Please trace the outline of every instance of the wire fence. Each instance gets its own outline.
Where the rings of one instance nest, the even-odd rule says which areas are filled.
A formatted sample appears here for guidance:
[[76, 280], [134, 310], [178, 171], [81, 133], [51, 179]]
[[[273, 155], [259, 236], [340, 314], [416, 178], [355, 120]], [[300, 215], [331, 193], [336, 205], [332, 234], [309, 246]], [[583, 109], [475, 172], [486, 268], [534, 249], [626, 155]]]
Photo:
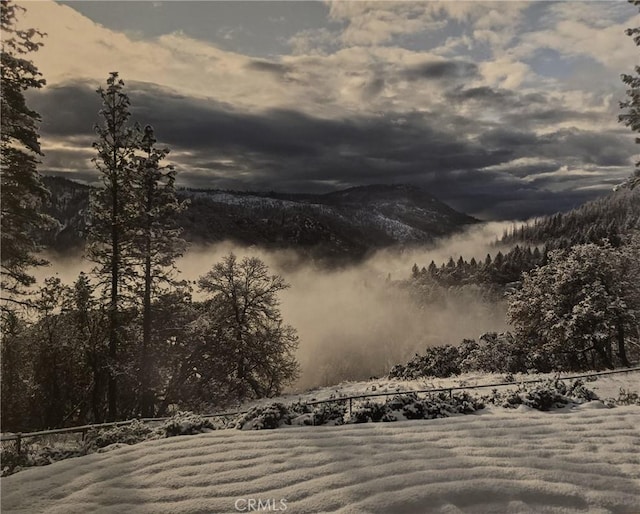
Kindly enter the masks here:
[[[354, 400], [413, 394], [432, 394], [444, 392], [452, 396], [455, 391], [517, 386], [521, 385], [547, 382], [551, 380], [573, 380], [640, 371], [640, 366], [628, 368], [568, 376], [559, 376], [527, 380], [499, 382], [494, 383], [435, 388], [420, 389], [403, 391], [394, 391], [374, 392], [363, 394], [343, 396], [326, 399], [302, 402], [306, 405], [318, 405], [332, 403], [347, 403], [349, 414], [351, 414]], [[90, 430], [123, 426], [138, 422], [149, 423], [167, 421], [172, 417], [159, 417], [157, 418], [137, 418], [128, 420], [55, 429], [35, 432], [0, 434], [0, 442], [15, 441], [17, 451], [20, 452], [22, 440], [41, 437], [53, 435], [81, 433], [83, 441]], [[201, 415], [205, 418], [220, 418], [236, 416], [246, 414], [248, 410], [224, 412]]]

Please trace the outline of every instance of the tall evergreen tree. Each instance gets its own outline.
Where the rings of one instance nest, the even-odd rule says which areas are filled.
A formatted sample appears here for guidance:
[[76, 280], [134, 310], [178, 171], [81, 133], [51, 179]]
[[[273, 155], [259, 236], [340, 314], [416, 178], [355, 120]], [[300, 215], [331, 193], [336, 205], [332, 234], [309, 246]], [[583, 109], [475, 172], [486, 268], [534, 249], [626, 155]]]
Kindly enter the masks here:
[[107, 391], [108, 401], [108, 418], [113, 421], [117, 416], [117, 359], [121, 336], [121, 325], [122, 298], [134, 275], [131, 252], [133, 221], [136, 217], [132, 184], [135, 162], [135, 151], [138, 146], [139, 130], [129, 125], [130, 111], [130, 101], [124, 90], [124, 82], [118, 78], [118, 72], [112, 72], [107, 80], [107, 88], [100, 87], [97, 91], [104, 105], [100, 112], [104, 122], [96, 126], [97, 140], [93, 145], [99, 155], [93, 160], [102, 177], [103, 188], [99, 189], [92, 199], [88, 252], [88, 258], [97, 264], [94, 273], [106, 291], [109, 309], [109, 375]]
[[[633, 74], [622, 74], [621, 79], [628, 88], [626, 92], [628, 99], [620, 103], [620, 108], [627, 111], [619, 116], [619, 121], [630, 128], [636, 133], [640, 133], [640, 65], [635, 65]], [[635, 171], [632, 177], [627, 180], [624, 185], [632, 189], [640, 185], [640, 160], [635, 163]], [[640, 46], [640, 27], [626, 29], [626, 34], [632, 38], [637, 46]], [[640, 0], [629, 0], [634, 5], [640, 7]], [[640, 143], [640, 137], [635, 138], [636, 143]]]
[[143, 301], [142, 318], [142, 343], [140, 351], [140, 414], [146, 417], [154, 415], [154, 395], [150, 388], [151, 378], [151, 357], [150, 352], [152, 328], [152, 301], [162, 285], [170, 285], [175, 283], [175, 259], [183, 254], [185, 243], [180, 237], [181, 229], [177, 226], [176, 219], [177, 214], [184, 209], [184, 205], [177, 200], [174, 183], [176, 173], [172, 166], [160, 166], [170, 150], [155, 148], [156, 141], [152, 127], [146, 125], [140, 147], [145, 155], [139, 159], [133, 179], [133, 187], [139, 209], [134, 238], [133, 253], [141, 269], [142, 279], [141, 297]]
[[40, 178], [37, 167], [41, 153], [38, 130], [39, 114], [28, 107], [25, 100], [25, 91], [42, 88], [45, 82], [37, 68], [25, 55], [38, 50], [42, 43], [35, 40], [44, 35], [34, 29], [20, 30], [15, 27], [16, 17], [23, 8], [7, 0], [1, 0], [0, 5], [0, 26], [2, 34], [1, 53], [1, 87], [0, 91], [1, 107], [0, 180], [1, 202], [0, 256], [2, 276], [1, 280], [3, 313], [8, 310], [7, 302], [19, 301], [16, 297], [35, 281], [28, 268], [47, 262], [34, 255], [38, 249], [33, 236], [35, 231], [51, 223], [51, 219], [40, 211], [41, 204], [47, 199], [48, 193]]

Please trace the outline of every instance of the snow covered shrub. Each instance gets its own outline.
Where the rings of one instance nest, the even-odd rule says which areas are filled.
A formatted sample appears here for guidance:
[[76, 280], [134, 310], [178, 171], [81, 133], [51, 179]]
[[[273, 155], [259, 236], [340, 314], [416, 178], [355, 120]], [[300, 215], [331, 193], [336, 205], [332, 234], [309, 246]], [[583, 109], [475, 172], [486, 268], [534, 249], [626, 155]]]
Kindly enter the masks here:
[[510, 373], [525, 372], [529, 364], [526, 351], [509, 332], [501, 333], [490, 332], [482, 335], [477, 343], [472, 340], [464, 340], [460, 347], [461, 360], [460, 367], [462, 372], [474, 371], [503, 373]]
[[565, 405], [570, 402], [567, 398], [559, 392], [555, 390], [541, 386], [530, 391], [521, 396], [523, 404], [527, 406], [538, 410], [545, 411]]
[[327, 424], [336, 425], [340, 425], [344, 423], [344, 417], [347, 410], [345, 402], [332, 402], [330, 403], [319, 404], [314, 407], [312, 412], [313, 422], [314, 425], [323, 425]]
[[418, 402], [420, 400], [417, 394], [412, 392], [405, 394], [400, 394], [390, 397], [386, 400], [386, 404], [390, 410], [396, 411], [400, 411], [406, 406], [410, 404]]
[[3, 443], [0, 450], [0, 460], [2, 468], [1, 475], [2, 477], [10, 475], [29, 465], [29, 448], [24, 442], [20, 452], [18, 452], [14, 441]]
[[423, 419], [429, 419], [445, 417], [457, 414], [469, 414], [481, 409], [484, 405], [473, 397], [468, 392], [455, 393], [451, 395], [445, 392], [441, 392], [430, 396], [422, 401], [423, 411]]
[[[366, 400], [355, 407], [349, 417], [349, 423], [356, 423], [379, 422], [385, 418], [385, 415], [389, 413], [388, 405], [375, 402], [370, 400]], [[386, 421], [391, 421], [391, 419], [387, 417]]]
[[495, 389], [492, 391], [491, 395], [485, 398], [486, 402], [506, 408], [514, 408], [520, 405], [524, 405], [539, 410], [545, 411], [554, 408], [558, 408], [568, 404], [578, 404], [598, 399], [597, 395], [592, 391], [584, 387], [583, 383], [578, 380], [568, 387], [564, 382], [556, 380], [554, 381], [548, 381], [532, 387], [526, 385], [522, 385], [515, 391], [504, 391], [500, 392]]
[[575, 400], [578, 400], [578, 403], [586, 402], [596, 400], [600, 399], [599, 398], [596, 393], [589, 389], [585, 387], [583, 381], [577, 378], [573, 383], [567, 393], [569, 397]]
[[396, 421], [403, 418], [411, 420], [440, 418], [458, 414], [469, 414], [484, 407], [483, 403], [466, 392], [451, 395], [441, 392], [421, 399], [415, 392], [404, 395], [396, 395], [390, 398], [383, 404], [367, 401], [357, 407], [349, 418], [349, 422], [356, 423], [387, 421]]
[[418, 397], [417, 393], [411, 393], [404, 395], [396, 395], [387, 400], [386, 404], [390, 411], [395, 412], [401, 412], [406, 419], [424, 419], [425, 415], [425, 400]]
[[157, 431], [167, 437], [186, 435], [191, 435], [213, 431], [216, 428], [210, 420], [192, 412], [179, 412], [166, 421]]
[[556, 389], [547, 385], [542, 385], [529, 390], [525, 388], [521, 388], [517, 391], [509, 391], [495, 396], [496, 404], [506, 408], [514, 408], [520, 405], [524, 405], [537, 410], [545, 411], [565, 405], [571, 401]]
[[245, 414], [240, 416], [235, 423], [236, 429], [249, 430], [273, 429], [278, 428], [283, 425], [290, 425], [292, 420], [296, 415], [286, 405], [277, 402], [264, 406], [260, 406], [254, 407]]
[[30, 466], [42, 466], [70, 458], [83, 456], [87, 453], [84, 448], [74, 447], [69, 447], [65, 448], [61, 447], [52, 447], [46, 446], [36, 450], [30, 457]]
[[432, 377], [445, 378], [460, 373], [460, 359], [457, 347], [448, 345], [426, 348], [424, 355], [417, 355], [413, 358], [405, 365], [397, 365], [392, 368], [389, 374], [389, 378], [395, 378], [403, 380], [410, 380], [427, 377]]
[[36, 466], [42, 466], [66, 459], [86, 455], [86, 449], [75, 443], [58, 447], [40, 446], [36, 443], [31, 443], [23, 441], [20, 452], [18, 452], [15, 444], [12, 440], [8, 445], [2, 445], [0, 460], [2, 464], [2, 472], [1, 476], [7, 476], [22, 470], [24, 468]]
[[620, 387], [618, 398], [614, 401], [616, 405], [636, 405], [640, 406], [640, 395], [635, 392], [628, 391]]
[[108, 428], [101, 428], [92, 429], [87, 433], [86, 444], [87, 448], [96, 449], [105, 447], [117, 443], [122, 443], [130, 445], [149, 439], [153, 431], [150, 427], [141, 421], [136, 420], [131, 423], [126, 425], [121, 425]]

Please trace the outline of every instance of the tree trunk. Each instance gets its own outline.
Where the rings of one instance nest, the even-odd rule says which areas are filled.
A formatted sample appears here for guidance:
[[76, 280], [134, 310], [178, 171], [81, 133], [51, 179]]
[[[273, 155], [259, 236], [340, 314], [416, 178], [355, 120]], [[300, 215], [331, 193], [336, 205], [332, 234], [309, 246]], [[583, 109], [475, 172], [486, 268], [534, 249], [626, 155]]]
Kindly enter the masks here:
[[[147, 176], [145, 180], [146, 198], [144, 256], [145, 260], [144, 267], [144, 286], [143, 309], [143, 337], [141, 353], [141, 401], [140, 408], [142, 417], [152, 417], [154, 408], [154, 400], [150, 385], [151, 380], [150, 373], [151, 368], [149, 360], [149, 350], [151, 339], [151, 320], [152, 272], [152, 229], [151, 214], [153, 209], [154, 193], [154, 183], [151, 177]], [[151, 159], [150, 149], [146, 159]]]
[[622, 365], [626, 367], [630, 366], [626, 353], [625, 340], [625, 334], [623, 322], [619, 321], [617, 325], [617, 336], [618, 356], [620, 359]]
[[594, 348], [598, 356], [599, 356], [603, 363], [606, 368], [613, 369], [614, 367], [605, 348], [604, 348], [596, 342], [595, 344], [594, 342]]
[[[117, 417], [117, 390], [116, 367], [118, 336], [118, 289], [120, 249], [119, 230], [117, 221], [118, 213], [118, 189], [117, 176], [112, 177], [112, 226], [111, 241], [113, 253], [111, 263], [111, 283], [109, 317], [110, 318], [109, 341], [109, 357], [108, 380], [108, 421], [115, 421]], [[114, 166], [117, 158], [117, 151], [114, 147]], [[117, 170], [113, 170], [114, 176]]]
[[141, 416], [150, 418], [153, 414], [153, 400], [152, 393], [150, 389], [150, 379], [149, 350], [151, 335], [151, 290], [152, 282], [151, 269], [150, 242], [147, 238], [145, 270], [145, 274], [143, 316], [143, 337], [141, 353]]

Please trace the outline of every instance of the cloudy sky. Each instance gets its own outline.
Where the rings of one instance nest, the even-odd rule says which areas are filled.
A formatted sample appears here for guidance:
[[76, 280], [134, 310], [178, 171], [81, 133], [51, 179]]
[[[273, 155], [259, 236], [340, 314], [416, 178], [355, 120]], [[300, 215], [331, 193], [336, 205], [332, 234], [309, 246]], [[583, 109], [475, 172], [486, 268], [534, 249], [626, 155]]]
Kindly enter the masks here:
[[488, 220], [523, 217], [565, 209], [605, 193], [631, 173], [635, 147], [631, 131], [617, 123], [618, 103], [625, 96], [619, 76], [638, 64], [639, 50], [623, 30], [640, 24], [638, 8], [622, 1], [594, 2], [247, 2], [25, 1], [21, 24], [46, 32], [45, 46], [32, 58], [46, 78], [47, 86], [29, 96], [30, 105], [42, 114], [43, 172], [61, 174], [88, 181], [95, 180], [91, 148], [100, 105], [95, 89], [116, 69], [126, 83], [137, 122], [153, 125], [160, 141], [171, 148], [171, 161], [178, 167], [180, 184], [194, 187], [319, 192], [372, 183], [408, 183], [420, 185], [458, 209]]

